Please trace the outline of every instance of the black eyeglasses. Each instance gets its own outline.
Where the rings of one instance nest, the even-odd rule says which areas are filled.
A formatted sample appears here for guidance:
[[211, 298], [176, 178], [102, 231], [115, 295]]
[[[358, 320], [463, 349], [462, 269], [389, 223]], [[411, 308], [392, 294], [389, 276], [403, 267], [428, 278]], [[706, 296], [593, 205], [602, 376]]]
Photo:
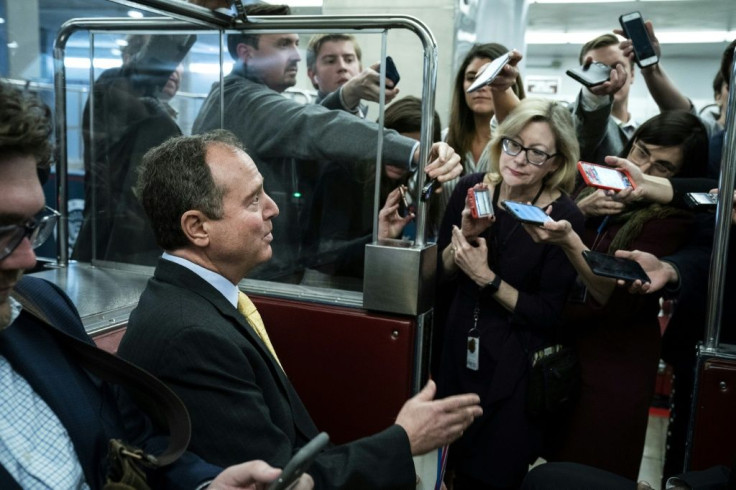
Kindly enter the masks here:
[[502, 138], [502, 148], [505, 153], [511, 156], [517, 156], [521, 151], [525, 152], [526, 161], [530, 164], [540, 166], [552, 157], [557, 156], [557, 153], [553, 154], [549, 154], [537, 149], [525, 147], [513, 139], [507, 138]]
[[52, 233], [61, 215], [58, 211], [46, 206], [43, 212], [51, 213], [44, 216], [30, 219], [24, 223], [12, 225], [0, 226], [0, 261], [9, 256], [20, 244], [24, 238], [28, 237], [34, 249], [42, 245]]

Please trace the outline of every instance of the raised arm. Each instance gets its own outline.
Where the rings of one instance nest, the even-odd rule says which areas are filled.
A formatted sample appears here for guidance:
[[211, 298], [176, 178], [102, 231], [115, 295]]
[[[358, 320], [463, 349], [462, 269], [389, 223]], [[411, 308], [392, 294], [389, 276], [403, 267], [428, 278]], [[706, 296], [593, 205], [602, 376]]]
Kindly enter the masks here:
[[[659, 62], [649, 66], [641, 68], [641, 72], [650, 93], [661, 111], [674, 110], [691, 110], [692, 104], [689, 99], [682, 94], [667, 75], [662, 65], [661, 48], [660, 44], [655, 35], [653, 25], [651, 21], [646, 21], [645, 24], [647, 30], [654, 50], [659, 58]], [[620, 43], [620, 48], [629, 59], [633, 60], [635, 56], [631, 40], [626, 39]], [[624, 36], [622, 29], [615, 29], [613, 33]]]
[[580, 237], [573, 229], [571, 223], [566, 220], [553, 221], [545, 222], [543, 226], [523, 225], [525, 229], [535, 242], [556, 244], [561, 248], [594, 299], [601, 305], [605, 305], [616, 287], [616, 280], [599, 276], [593, 273], [582, 255], [583, 251], [589, 250]]

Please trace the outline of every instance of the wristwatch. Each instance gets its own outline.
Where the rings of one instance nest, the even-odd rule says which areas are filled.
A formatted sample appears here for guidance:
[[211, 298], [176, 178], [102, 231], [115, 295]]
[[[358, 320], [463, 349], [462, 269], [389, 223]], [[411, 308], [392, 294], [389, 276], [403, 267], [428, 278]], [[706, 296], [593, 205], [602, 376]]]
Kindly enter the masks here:
[[485, 285], [482, 289], [490, 291], [491, 294], [495, 294], [499, 289], [502, 280], [498, 274], [495, 274], [495, 277]]

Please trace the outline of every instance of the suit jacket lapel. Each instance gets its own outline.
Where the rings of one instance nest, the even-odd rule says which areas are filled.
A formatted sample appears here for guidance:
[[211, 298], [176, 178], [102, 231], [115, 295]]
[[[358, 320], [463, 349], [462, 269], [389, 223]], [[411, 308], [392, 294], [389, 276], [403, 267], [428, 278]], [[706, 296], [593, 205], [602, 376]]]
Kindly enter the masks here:
[[223, 317], [227, 318], [256, 348], [267, 363], [273, 375], [278, 381], [283, 394], [288, 401], [293, 413], [296, 427], [304, 438], [310, 439], [317, 433], [317, 429], [307, 411], [281, 367], [272, 356], [263, 342], [246, 320], [221, 293], [192, 271], [178, 264], [164, 259], [160, 259], [153, 277], [159, 280], [187, 290], [199, 295], [211, 303]]

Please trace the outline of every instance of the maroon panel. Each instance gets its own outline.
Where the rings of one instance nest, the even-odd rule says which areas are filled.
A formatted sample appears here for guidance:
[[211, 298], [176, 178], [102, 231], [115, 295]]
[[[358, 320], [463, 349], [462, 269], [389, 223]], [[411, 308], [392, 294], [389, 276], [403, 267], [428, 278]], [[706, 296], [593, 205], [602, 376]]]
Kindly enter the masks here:
[[251, 296], [262, 316], [273, 344], [286, 372], [319, 428], [329, 433], [332, 441], [339, 444], [378, 432], [393, 424], [400, 408], [410, 395], [414, 355], [415, 321], [411, 318], [372, 314], [366, 311], [270, 298]]
[[91, 336], [93, 340], [98, 347], [112, 354], [117, 354], [119, 344], [124, 334], [127, 327], [127, 322], [125, 325], [121, 325], [120, 328], [100, 334]]
[[[270, 337], [286, 372], [319, 428], [328, 432], [333, 442], [339, 444], [378, 432], [393, 424], [398, 411], [411, 394], [411, 382], [414, 358], [415, 321], [410, 318], [371, 314], [363, 310], [313, 304], [251, 295], [263, 318]], [[115, 354], [127, 324], [118, 329], [92, 337], [98, 347]]]
[[719, 464], [730, 466], [733, 462], [736, 455], [736, 447], [734, 443], [736, 439], [736, 420], [733, 416], [736, 412], [736, 360], [712, 359], [705, 362], [699, 378], [699, 390], [693, 442], [690, 465], [690, 470], [701, 470]]

